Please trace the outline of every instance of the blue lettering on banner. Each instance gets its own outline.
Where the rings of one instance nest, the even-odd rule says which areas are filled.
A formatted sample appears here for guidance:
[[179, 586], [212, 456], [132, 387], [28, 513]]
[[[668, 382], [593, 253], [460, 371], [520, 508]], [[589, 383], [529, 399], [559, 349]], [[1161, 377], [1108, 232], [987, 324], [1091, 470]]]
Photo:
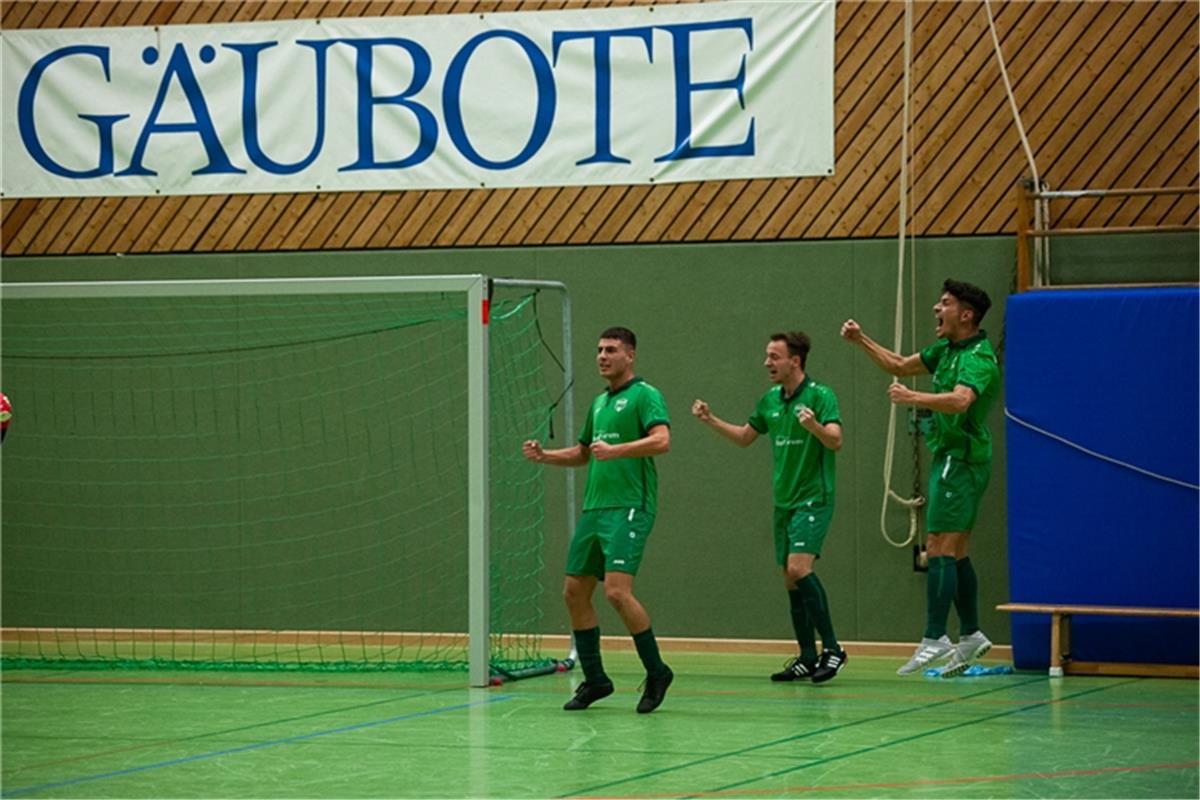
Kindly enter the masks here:
[[[654, 31], [668, 34], [674, 61], [673, 84], [675, 134], [669, 150], [653, 162], [755, 155], [755, 115], [746, 113], [747, 54], [754, 50], [753, 21], [750, 17], [704, 22], [590, 30], [552, 30], [549, 57], [532, 39], [517, 30], [495, 29], [473, 36], [449, 59], [441, 89], [441, 119], [448, 142], [467, 162], [485, 170], [504, 171], [526, 164], [543, 148], [554, 128], [558, 97], [555, 75], [563, 49], [590, 46], [594, 116], [591, 151], [573, 164], [632, 164], [613, 140], [614, 73], [613, 46], [619, 39], [642, 43], [647, 65], [654, 65]], [[295, 175], [312, 165], [326, 149], [330, 51], [339, 46], [352, 49], [354, 56], [355, 149], [353, 160], [338, 167], [338, 172], [410, 169], [426, 161], [437, 149], [441, 132], [437, 114], [418, 96], [429, 83], [435, 68], [429, 52], [418, 42], [404, 37], [297, 40], [294, 44], [312, 52], [314, 136], [306, 155], [286, 163], [266, 153], [261, 139], [259, 94], [272, 91], [262, 84], [261, 60], [278, 41], [220, 43], [220, 48], [239, 61], [241, 80], [240, 124], [225, 127], [239, 129], [248, 165], [236, 165], [222, 144], [202, 83], [184, 44], [174, 44], [158, 78], [156, 95], [125, 165], [116, 164], [114, 131], [131, 113], [75, 114], [95, 127], [98, 150], [94, 165], [67, 165], [55, 160], [39, 137], [34, 109], [48, 72], [65, 59], [86, 58], [97, 60], [104, 83], [112, 83], [109, 47], [83, 44], [62, 47], [36, 59], [20, 85], [17, 107], [20, 140], [33, 161], [49, 174], [79, 181], [104, 176], [157, 176], [146, 155], [154, 137], [186, 135], [197, 138], [208, 161], [192, 175], [246, 174], [248, 166], [272, 175]], [[464, 85], [473, 56], [482, 48], [508, 47], [529, 63], [535, 100], [529, 137], [517, 151], [487, 157], [468, 133], [463, 104]], [[746, 119], [745, 136], [740, 142], [694, 142], [692, 97], [705, 92], [733, 92]], [[701, 33], [726, 30], [743, 33], [747, 43], [735, 75], [702, 82], [692, 77], [693, 39]], [[377, 154], [377, 110], [387, 105], [405, 110], [415, 122], [417, 132], [410, 153], [385, 161]], [[390, 94], [376, 94], [377, 63], [385, 58], [391, 67], [399, 57], [411, 68], [407, 85]], [[183, 121], [162, 119], [169, 92], [182, 96], [190, 116]], [[158, 47], [145, 47], [140, 58], [146, 67], [155, 67], [161, 56]], [[220, 52], [207, 43], [196, 50], [201, 63], [211, 64]], [[505, 108], [505, 115], [520, 115], [524, 109]]]
[[740, 108], [745, 109], [744, 89], [746, 66], [745, 54], [742, 57], [739, 72], [734, 78], [722, 81], [693, 82], [690, 77], [691, 71], [690, 64], [691, 58], [690, 37], [692, 32], [728, 28], [740, 28], [745, 32], [750, 48], [753, 49], [753, 36], [751, 19], [742, 19], [661, 26], [671, 33], [675, 60], [676, 144], [672, 151], [654, 160], [658, 162], [690, 158], [742, 156], [754, 155], [754, 120], [752, 116], [746, 140], [736, 145], [713, 145], [696, 147], [691, 144], [691, 95], [697, 91], [728, 89], [736, 90]]
[[[424, 162], [435, 151], [438, 133], [437, 121], [430, 110], [411, 98], [423, 89], [432, 72], [432, 64], [428, 53], [418, 42], [400, 38], [384, 38], [380, 39], [339, 40], [356, 49], [358, 160], [342, 167], [338, 171], [382, 169], [404, 169]], [[417, 146], [406, 158], [385, 162], [376, 162], [374, 154], [374, 107], [383, 104], [399, 105], [411, 111], [417, 120], [420, 131]], [[407, 89], [395, 95], [383, 97], [374, 96], [371, 89], [375, 47], [385, 45], [400, 47], [408, 53], [412, 61], [413, 77]]]
[[553, 64], [557, 64], [560, 45], [566, 41], [589, 38], [594, 40], [595, 104], [595, 152], [590, 156], [574, 163], [578, 166], [604, 162], [630, 164], [631, 160], [613, 155], [611, 147], [612, 74], [611, 63], [611, 40], [615, 37], [638, 37], [645, 43], [649, 62], [653, 63], [652, 29], [648, 27], [599, 31], [554, 32], [552, 39]]
[[50, 66], [63, 59], [79, 55], [93, 56], [101, 62], [105, 83], [110, 81], [108, 48], [80, 45], [67, 47], [54, 51], [35, 62], [21, 86], [18, 101], [18, 125], [21, 138], [26, 150], [38, 165], [52, 174], [73, 179], [84, 179], [111, 174], [113, 167], [113, 128], [119, 121], [128, 118], [129, 114], [105, 115], [94, 115], [80, 114], [78, 116], [95, 124], [99, 135], [99, 151], [97, 167], [90, 170], [72, 170], [54, 161], [42, 146], [38, 137], [34, 117], [34, 104], [42, 76]]
[[[451, 61], [443, 89], [443, 111], [448, 134], [460, 153], [471, 162], [479, 166], [492, 169], [509, 169], [528, 161], [547, 139], [553, 119], [556, 105], [556, 90], [550, 64], [536, 44], [524, 35], [514, 31], [496, 30], [477, 35], [468, 41]], [[482, 157], [467, 138], [460, 106], [462, 82], [467, 62], [476, 49], [485, 41], [497, 37], [508, 38], [518, 44], [528, 58], [534, 72], [537, 90], [537, 107], [532, 133], [524, 148], [515, 156], [507, 161], [491, 161]]]

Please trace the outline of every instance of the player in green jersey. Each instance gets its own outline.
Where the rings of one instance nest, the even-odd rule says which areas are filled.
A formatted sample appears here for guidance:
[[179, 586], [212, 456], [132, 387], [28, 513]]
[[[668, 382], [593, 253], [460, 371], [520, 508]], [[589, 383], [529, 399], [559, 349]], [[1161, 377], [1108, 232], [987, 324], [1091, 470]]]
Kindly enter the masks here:
[[656, 513], [657, 477], [654, 456], [667, 453], [670, 445], [670, 420], [660, 391], [634, 375], [637, 336], [625, 327], [610, 327], [600, 335], [596, 359], [599, 372], [609, 386], [593, 400], [576, 446], [545, 451], [537, 440], [523, 443], [524, 456], [533, 462], [568, 467], [589, 466], [582, 513], [568, 552], [564, 593], [584, 678], [573, 698], [564, 705], [565, 710], [581, 710], [615, 691], [611, 680], [604, 671], [600, 651], [600, 629], [591, 598], [598, 582], [604, 581], [606, 598], [628, 628], [647, 673], [637, 713], [649, 713], [661, 704], [674, 675], [661, 658], [648, 613], [633, 593], [633, 584]]
[[[978, 626], [978, 592], [976, 575], [968, 553], [969, 539], [990, 474], [992, 446], [985, 418], [1000, 388], [998, 360], [980, 325], [992, 302], [985, 291], [971, 284], [947, 279], [934, 309], [938, 342], [906, 357], [875, 343], [853, 319], [843, 323], [841, 336], [862, 348], [876, 365], [894, 377], [933, 373], [933, 392], [918, 392], [894, 381], [887, 390], [892, 403], [932, 410], [934, 426], [926, 441], [934, 457], [927, 506], [928, 541], [927, 620], [923, 637], [912, 658], [897, 671], [908, 675], [949, 657], [950, 661], [941, 674], [948, 678], [963, 673], [993, 646]], [[956, 646], [946, 634], [950, 605], [957, 609], [961, 635]]]
[[[834, 633], [827, 595], [814, 569], [832, 517], [835, 485], [835, 454], [843, 442], [838, 400], [831, 389], [806, 375], [806, 361], [812, 342], [804, 332], [774, 333], [767, 344], [764, 364], [773, 387], [764, 394], [746, 424], [734, 425], [713, 414], [707, 403], [697, 399], [691, 413], [718, 433], [741, 447], [747, 447], [762, 434], [768, 434], [773, 447], [776, 561], [783, 569], [793, 627], [801, 653], [770, 678], [774, 681], [812, 680], [816, 684], [834, 678], [848, 660]], [[822, 649], [818, 656], [814, 627], [821, 637]]]

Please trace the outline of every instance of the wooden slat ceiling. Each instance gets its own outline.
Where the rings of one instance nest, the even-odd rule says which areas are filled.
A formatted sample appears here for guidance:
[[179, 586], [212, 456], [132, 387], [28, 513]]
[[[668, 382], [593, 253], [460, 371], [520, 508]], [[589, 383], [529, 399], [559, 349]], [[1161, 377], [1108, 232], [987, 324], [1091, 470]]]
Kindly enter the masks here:
[[[2, 254], [8, 255], [269, 251], [677, 242], [708, 242], [887, 237], [897, 235], [902, 106], [903, 3], [840, 1], [836, 11], [836, 175], [828, 178], [788, 178], [639, 186], [126, 198], [3, 199]], [[1054, 189], [1197, 185], [1200, 159], [1198, 2], [994, 2], [992, 8], [1017, 103], [1041, 177]], [[1015, 186], [1029, 171], [1003, 88], [982, 3], [922, 2], [914, 5], [910, 212], [915, 235], [985, 235], [1015, 232]], [[0, 22], [3, 29], [218, 23], [269, 19], [541, 10], [603, 5], [583, 2], [5, 2]], [[1054, 208], [1056, 226], [1198, 225], [1198, 198], [1193, 195], [1089, 200]]]

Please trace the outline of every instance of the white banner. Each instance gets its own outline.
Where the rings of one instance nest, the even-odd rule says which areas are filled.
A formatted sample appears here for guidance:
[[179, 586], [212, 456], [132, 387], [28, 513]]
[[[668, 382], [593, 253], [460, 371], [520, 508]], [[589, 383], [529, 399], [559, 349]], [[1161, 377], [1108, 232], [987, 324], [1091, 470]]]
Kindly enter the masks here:
[[833, 174], [834, 0], [785, 0], [774, 2], [723, 2], [592, 10], [296, 21], [263, 23], [2, 32], [3, 169], [0, 186], [4, 197], [162, 195], [625, 184]]

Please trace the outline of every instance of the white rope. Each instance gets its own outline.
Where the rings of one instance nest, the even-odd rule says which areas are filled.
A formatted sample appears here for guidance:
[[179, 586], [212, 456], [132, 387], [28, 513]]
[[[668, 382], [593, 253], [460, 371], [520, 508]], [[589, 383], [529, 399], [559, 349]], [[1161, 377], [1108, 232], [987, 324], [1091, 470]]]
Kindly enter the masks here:
[[1009, 409], [1005, 407], [1005, 416], [1020, 425], [1098, 459], [1114, 464], [1155, 479], [1194, 490], [1200, 491], [1200, 485], [1191, 483], [1160, 474], [1094, 451], [1035, 425], [1014, 415]]
[[[904, 17], [903, 74], [903, 103], [899, 201], [898, 270], [894, 324], [894, 350], [898, 352], [902, 349], [903, 327], [903, 288], [905, 269], [905, 236], [908, 225], [909, 170], [910, 148], [908, 132], [910, 127], [910, 88], [912, 24], [912, 0], [906, 0]], [[922, 497], [904, 498], [891, 489], [891, 483], [895, 446], [897, 407], [895, 403], [890, 404], [884, 459], [884, 493], [880, 514], [880, 530], [885, 540], [891, 545], [898, 548], [905, 548], [914, 541], [917, 535], [917, 508], [926, 502]], [[893, 540], [887, 529], [886, 520], [889, 498], [906, 507], [909, 512], [909, 530], [907, 538], [901, 542]], [[893, 383], [899, 381], [893, 377]]]
[[[987, 17], [989, 29], [1001, 75], [1017, 131], [1025, 153], [1032, 178], [1034, 191], [1040, 191], [1042, 187], [1031, 147], [1027, 138], [1006, 67], [989, 0], [984, 0], [984, 6]], [[1034, 240], [1034, 263], [1033, 286], [1041, 286], [1048, 282], [1048, 276], [1042, 274], [1048, 269], [1048, 241], [1039, 236]], [[1044, 200], [1039, 199], [1034, 201], [1034, 227], [1043, 230], [1048, 222], [1048, 209]]]

